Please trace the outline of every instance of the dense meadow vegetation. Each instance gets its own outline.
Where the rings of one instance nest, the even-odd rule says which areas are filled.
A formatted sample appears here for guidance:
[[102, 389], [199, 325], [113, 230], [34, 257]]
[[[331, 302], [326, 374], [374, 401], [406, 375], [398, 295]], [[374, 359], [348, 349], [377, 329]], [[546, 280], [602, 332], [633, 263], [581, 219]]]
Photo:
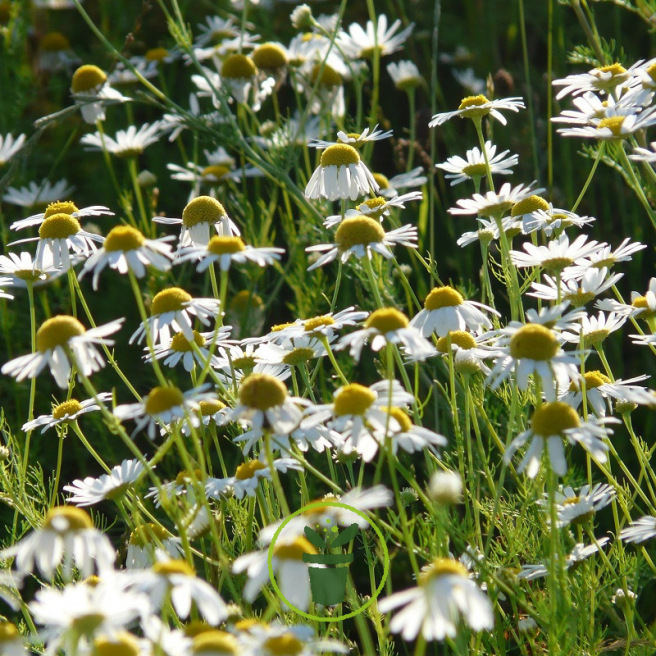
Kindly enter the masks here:
[[0, 9], [0, 656], [42, 653], [70, 656], [309, 656], [313, 654], [652, 655], [656, 652], [656, 470], [653, 465], [656, 356], [656, 141], [656, 3], [652, 0], [383, 1], [290, 3], [273, 0], [11, 0]]

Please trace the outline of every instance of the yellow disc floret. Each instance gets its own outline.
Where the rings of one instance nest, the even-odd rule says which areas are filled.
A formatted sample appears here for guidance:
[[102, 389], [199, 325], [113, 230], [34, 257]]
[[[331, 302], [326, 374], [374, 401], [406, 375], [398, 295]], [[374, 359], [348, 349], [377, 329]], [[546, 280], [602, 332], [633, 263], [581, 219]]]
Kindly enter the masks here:
[[182, 218], [184, 227], [189, 228], [200, 223], [207, 223], [211, 225], [219, 222], [228, 215], [221, 203], [213, 197], [207, 196], [199, 196], [189, 202], [183, 211]]
[[625, 116], [613, 116], [602, 119], [597, 125], [597, 130], [602, 130], [600, 129], [606, 128], [610, 130], [614, 138], [623, 138], [629, 135], [627, 134], [623, 134], [621, 129], [624, 122]]
[[18, 639], [20, 635], [16, 626], [12, 623], [4, 621], [0, 621], [0, 646], [4, 643], [10, 642]]
[[408, 318], [401, 312], [393, 308], [382, 308], [371, 313], [364, 324], [366, 328], [373, 328], [382, 334], [395, 331], [408, 326], [409, 322]]
[[226, 166], [218, 164], [214, 164], [206, 167], [202, 170], [202, 174], [203, 178], [214, 178], [219, 182], [229, 174], [231, 169]]
[[279, 45], [275, 43], [266, 43], [256, 47], [252, 54], [252, 59], [258, 69], [267, 70], [276, 70], [284, 68], [287, 63], [287, 58], [284, 49]]
[[70, 50], [71, 48], [70, 42], [66, 36], [60, 32], [56, 31], [52, 31], [45, 34], [41, 40], [40, 45], [41, 50], [47, 52], [60, 52]]
[[437, 558], [428, 566], [423, 568], [418, 578], [421, 585], [425, 585], [437, 577], [444, 576], [460, 576], [468, 579], [469, 573], [466, 567], [460, 562], [454, 559], [448, 558]]
[[218, 400], [206, 400], [199, 402], [200, 412], [201, 416], [212, 416], [226, 407], [224, 403]]
[[48, 350], [56, 347], [65, 345], [71, 338], [83, 335], [87, 331], [84, 327], [78, 320], [73, 317], [65, 315], [59, 315], [45, 321], [38, 330], [36, 336], [36, 342], [37, 350], [42, 353]]
[[94, 640], [92, 652], [93, 656], [139, 656], [142, 651], [136, 638], [127, 632], [120, 632], [113, 635], [111, 639], [108, 637], [99, 637]]
[[72, 416], [79, 412], [82, 408], [80, 402], [74, 399], [71, 399], [56, 406], [53, 411], [52, 415], [54, 419], [59, 420], [64, 418], [67, 416]]
[[334, 319], [329, 315], [322, 315], [306, 320], [304, 323], [304, 330], [307, 332], [312, 332], [324, 327], [334, 325]]
[[461, 102], [458, 108], [461, 118], [470, 118], [472, 119], [484, 116], [489, 114], [490, 108], [484, 106], [490, 103], [486, 96], [480, 94], [478, 95], [465, 97]]
[[249, 79], [255, 77], [257, 73], [257, 68], [252, 58], [246, 55], [238, 53], [234, 53], [227, 57], [223, 63], [220, 72], [222, 77], [232, 79]]
[[213, 655], [211, 656], [235, 655], [241, 652], [240, 644], [233, 635], [227, 632], [218, 630], [208, 630], [197, 634], [193, 639], [192, 648], [192, 653], [194, 654]]
[[357, 150], [352, 146], [348, 144], [335, 144], [326, 148], [321, 154], [320, 163], [322, 167], [335, 166], [340, 167], [360, 163], [360, 156]]
[[377, 197], [368, 199], [364, 201], [361, 205], [356, 206], [356, 210], [362, 212], [362, 206], [366, 206], [368, 209], [367, 215], [377, 218], [380, 218], [384, 208], [388, 201], [383, 197], [379, 196]]
[[553, 331], [546, 327], [540, 324], [528, 324], [521, 327], [515, 332], [511, 338], [509, 348], [511, 357], [517, 360], [522, 359], [530, 359], [538, 361], [544, 361], [549, 360], [555, 356], [559, 349], [559, 343]]
[[242, 239], [237, 236], [213, 236], [207, 246], [207, 251], [215, 255], [234, 254], [245, 250], [245, 245]]
[[44, 215], [44, 219], [56, 214], [62, 213], [66, 214], [71, 215], [75, 212], [79, 212], [78, 207], [71, 201], [56, 201], [48, 204], [45, 211]]
[[357, 217], [346, 218], [340, 223], [335, 234], [335, 243], [339, 251], [343, 252], [359, 245], [363, 246], [373, 243], [381, 243], [384, 239], [386, 233], [378, 221], [367, 216], [362, 215]]
[[378, 173], [373, 173], [373, 176], [380, 189], [390, 189], [390, 184], [389, 179], [385, 175]]
[[302, 561], [304, 554], [316, 554], [318, 553], [314, 546], [304, 537], [297, 537], [293, 542], [279, 542], [274, 548], [273, 555], [278, 558]]
[[461, 305], [464, 301], [462, 295], [456, 290], [449, 286], [445, 286], [441, 287], [435, 288], [428, 294], [424, 302], [424, 308], [429, 311], [436, 310], [445, 307], [451, 307]]
[[545, 403], [536, 410], [531, 419], [531, 428], [534, 434], [547, 438], [551, 436], [562, 435], [566, 429], [576, 428], [580, 426], [580, 420], [575, 408], [564, 402], [556, 401], [554, 402]]
[[313, 358], [315, 354], [313, 348], [303, 347], [299, 347], [294, 349], [282, 357], [282, 362], [290, 366], [299, 366], [304, 363]]
[[412, 421], [408, 415], [405, 411], [398, 407], [393, 407], [389, 408], [385, 406], [385, 407], [380, 408], [389, 414], [393, 418], [397, 421], [400, 427], [401, 432], [407, 432], [411, 430], [413, 426]]
[[129, 543], [137, 547], [144, 548], [149, 545], [154, 543], [156, 544], [170, 538], [171, 534], [159, 524], [151, 523], [146, 523], [137, 526], [130, 534]]
[[157, 47], [148, 50], [143, 57], [148, 61], [155, 61], [160, 62], [164, 60], [169, 54], [168, 50], [163, 47]]
[[195, 571], [185, 560], [173, 559], [171, 560], [163, 561], [156, 563], [152, 566], [152, 571], [163, 576], [167, 576], [179, 574], [191, 577], [195, 576]]
[[282, 405], [287, 397], [287, 388], [282, 382], [273, 376], [266, 374], [255, 373], [243, 379], [239, 391], [239, 401], [244, 406], [262, 411], [266, 411], [273, 407]]
[[184, 304], [192, 300], [192, 298], [190, 294], [178, 287], [172, 287], [156, 294], [152, 301], [151, 308], [151, 315], [153, 316], [169, 312], [179, 311], [184, 308]]
[[350, 415], [362, 415], [369, 409], [378, 396], [373, 391], [366, 387], [356, 383], [351, 383], [339, 389], [334, 398], [334, 412], [335, 416]]
[[103, 245], [104, 250], [108, 252], [117, 251], [125, 252], [135, 250], [141, 247], [145, 242], [145, 237], [140, 231], [130, 226], [125, 226], [121, 225], [111, 229], [107, 236]]
[[550, 207], [549, 203], [543, 198], [537, 195], [531, 195], [531, 196], [516, 203], [512, 206], [511, 216], [515, 217], [520, 216], [534, 212], [538, 210], [548, 211]]
[[310, 77], [310, 80], [313, 85], [318, 83], [319, 87], [328, 88], [332, 89], [333, 88], [341, 85], [343, 81], [342, 76], [330, 66], [325, 63], [322, 70], [318, 64], [313, 67]]
[[295, 656], [303, 651], [304, 647], [302, 641], [291, 632], [287, 632], [282, 635], [274, 636], [267, 638], [262, 645], [267, 653], [273, 656]]
[[238, 466], [235, 473], [235, 477], [239, 480], [245, 480], [250, 479], [254, 477], [257, 471], [261, 471], [267, 467], [265, 464], [258, 460], [252, 460]]
[[77, 69], [73, 75], [71, 86], [71, 90], [73, 94], [84, 93], [89, 93], [98, 90], [107, 80], [107, 76], [103, 70], [94, 65], [83, 65]]
[[182, 406], [184, 402], [184, 397], [182, 392], [176, 387], [163, 387], [159, 386], [152, 389], [147, 398], [145, 404], [145, 410], [148, 415], [155, 416], [176, 407]]
[[469, 350], [476, 347], [476, 342], [474, 338], [470, 333], [463, 331], [450, 331], [447, 336], [440, 337], [437, 342], [436, 347], [440, 352], [447, 353], [449, 352], [449, 338], [452, 345], [456, 345], [462, 349]]
[[93, 529], [93, 523], [91, 518], [87, 512], [81, 508], [74, 506], [57, 506], [48, 511], [44, 520], [43, 528], [60, 532], [61, 528], [60, 523], [63, 524], [62, 520], [66, 521], [66, 526], [62, 532], [71, 531]]
[[[176, 333], [176, 335], [172, 338], [170, 347], [172, 351], [185, 352], [194, 351], [194, 347], [186, 338], [183, 333]], [[193, 330], [193, 336], [195, 345], [199, 347], [203, 346], [205, 344], [205, 340], [201, 334], [195, 330]]]
[[42, 239], [64, 239], [78, 233], [81, 229], [80, 224], [76, 218], [68, 214], [62, 213], [57, 213], [50, 216], [44, 220], [39, 229], [39, 237]]
[[[584, 374], [585, 384], [586, 389], [591, 389], [599, 387], [602, 385], [611, 383], [611, 379], [601, 372], [597, 370], [592, 370], [594, 371], [589, 371]], [[573, 381], [570, 385], [570, 391], [575, 391], [578, 389]]]

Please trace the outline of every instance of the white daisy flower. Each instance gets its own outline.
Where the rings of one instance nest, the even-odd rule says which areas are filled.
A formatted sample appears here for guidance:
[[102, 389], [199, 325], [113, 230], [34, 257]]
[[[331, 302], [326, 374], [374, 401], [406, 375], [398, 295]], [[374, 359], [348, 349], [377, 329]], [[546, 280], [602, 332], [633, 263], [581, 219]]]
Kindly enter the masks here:
[[31, 575], [36, 569], [48, 579], [52, 579], [60, 564], [63, 578], [69, 581], [73, 574], [74, 565], [85, 578], [93, 574], [94, 564], [101, 575], [111, 570], [116, 556], [115, 551], [108, 538], [100, 531], [94, 528], [90, 515], [80, 508], [69, 506], [55, 506], [46, 514], [41, 528], [33, 531], [14, 545], [1, 551], [0, 556], [4, 559], [15, 557], [14, 566], [19, 576]]
[[298, 656], [314, 656], [318, 654], [331, 653], [345, 654], [350, 652], [350, 648], [334, 639], [328, 638], [315, 638], [312, 627], [301, 625], [292, 626], [258, 623], [249, 627], [245, 635], [241, 634], [244, 639], [243, 653], [264, 654], [272, 656], [283, 653]]
[[13, 623], [2, 620], [0, 623], [0, 651], [5, 656], [29, 656], [30, 653], [24, 645], [24, 638]]
[[421, 633], [424, 639], [430, 641], [457, 637], [457, 623], [460, 619], [474, 631], [492, 630], [494, 625], [492, 604], [471, 578], [467, 569], [461, 562], [448, 558], [437, 558], [431, 564], [424, 567], [418, 579], [419, 586], [392, 595], [378, 602], [378, 608], [381, 613], [387, 613], [401, 606], [405, 607], [393, 617], [390, 623], [391, 632], [400, 633], [404, 640], [413, 640]]
[[93, 289], [97, 290], [99, 275], [107, 265], [125, 276], [131, 270], [137, 278], [143, 278], [146, 274], [146, 266], [151, 266], [160, 271], [166, 271], [170, 269], [173, 256], [171, 244], [166, 243], [176, 238], [172, 236], [166, 236], [155, 240], [146, 238], [139, 230], [127, 225], [121, 225], [111, 229], [104, 241], [102, 248], [91, 255], [85, 262], [79, 275], [80, 280], [89, 272], [93, 270]]
[[608, 269], [604, 267], [600, 269], [594, 268], [588, 268], [580, 279], [571, 279], [567, 277], [568, 270], [566, 268], [560, 281], [560, 294], [558, 290], [558, 281], [545, 274], [544, 279], [547, 284], [532, 283], [531, 287], [532, 291], [526, 295], [545, 300], [556, 301], [560, 298], [563, 301], [569, 301], [574, 307], [580, 307], [594, 300], [597, 296], [613, 286], [623, 277], [624, 273], [616, 273], [608, 276]]
[[164, 387], [158, 386], [152, 389], [139, 403], [118, 405], [113, 411], [114, 415], [121, 421], [128, 419], [136, 419], [135, 434], [146, 427], [149, 439], [154, 439], [157, 427], [162, 425], [167, 429], [172, 422], [184, 421], [196, 427], [200, 425], [198, 415], [200, 400], [209, 400], [215, 397], [214, 393], [205, 392], [207, 385], [199, 388], [193, 388], [184, 393], [175, 386]]
[[461, 294], [450, 286], [434, 287], [424, 301], [424, 308], [411, 320], [410, 325], [420, 330], [423, 336], [427, 337], [434, 333], [440, 337], [446, 336], [449, 332], [469, 330], [477, 332], [482, 328], [492, 328], [492, 323], [481, 310], [500, 316], [496, 310], [475, 301], [465, 301]]
[[33, 208], [37, 206], [44, 206], [57, 201], [62, 197], [69, 196], [73, 190], [66, 179], [62, 179], [53, 184], [46, 180], [40, 183], [30, 182], [28, 186], [20, 188], [8, 187], [6, 192], [2, 198], [4, 202], [10, 204], [28, 208]]
[[[577, 494], [571, 486], [561, 487], [555, 494], [555, 501], [557, 505], [557, 527], [562, 528], [569, 525], [582, 523], [588, 521], [600, 510], [607, 506], [616, 496], [616, 491], [611, 485], [598, 483], [593, 486], [583, 485]], [[536, 502], [549, 514], [548, 494], [545, 494], [543, 499]], [[551, 518], [547, 517], [548, 523]]]
[[[193, 344], [181, 332], [175, 334], [168, 345], [161, 344], [154, 346], [154, 357], [158, 360], [162, 360], [164, 365], [172, 368], [182, 361], [183, 366], [186, 371], [191, 372], [195, 366], [204, 367], [209, 358], [212, 367], [217, 368], [221, 366], [221, 360], [214, 354], [210, 355], [210, 350], [206, 347], [211, 346], [213, 351], [228, 344], [232, 326], [223, 326], [216, 332], [206, 332], [200, 333], [193, 329]], [[144, 358], [145, 362], [152, 362], [153, 354], [150, 353], [150, 349], [146, 347]]]
[[358, 205], [353, 209], [348, 209], [344, 214], [330, 215], [323, 223], [326, 228], [332, 228], [338, 225], [345, 218], [353, 218], [362, 215], [378, 218], [382, 223], [385, 217], [390, 217], [392, 208], [396, 208], [405, 209], [405, 202], [412, 200], [423, 200], [423, 194], [420, 190], [393, 197], [387, 198], [380, 196], [367, 199]]
[[95, 65], [83, 65], [77, 69], [73, 75], [71, 85], [71, 94], [75, 102], [80, 108], [85, 123], [94, 124], [105, 119], [105, 106], [111, 103], [131, 101], [131, 98], [124, 96], [110, 86], [106, 73]]
[[155, 122], [151, 124], [144, 124], [137, 129], [133, 124], [126, 130], [119, 130], [114, 138], [99, 132], [84, 135], [80, 141], [86, 147], [84, 151], [95, 151], [108, 152], [120, 158], [137, 157], [150, 145], [157, 142], [162, 134], [160, 122]]
[[522, 97], [514, 97], [503, 99], [488, 100], [484, 95], [480, 94], [475, 96], [469, 96], [463, 99], [460, 104], [458, 110], [438, 114], [434, 115], [429, 123], [429, 127], [433, 127], [440, 126], [448, 120], [456, 116], [463, 118], [469, 118], [473, 120], [479, 120], [483, 117], [489, 115], [499, 121], [502, 125], [506, 125], [507, 121], [503, 115], [499, 110], [503, 110], [517, 112], [525, 107]]
[[216, 16], [205, 16], [205, 23], [197, 23], [198, 33], [195, 39], [194, 46], [205, 46], [227, 38], [231, 39], [239, 36], [240, 30], [238, 25], [230, 17], [226, 19]]
[[645, 541], [656, 536], [656, 517], [650, 516], [644, 516], [633, 522], [627, 527], [621, 530], [619, 537], [622, 541], [638, 543]]
[[324, 337], [332, 342], [336, 332], [341, 332], [346, 326], [353, 326], [358, 322], [365, 319], [368, 315], [366, 311], [355, 310], [354, 306], [350, 306], [335, 313], [320, 315], [307, 319], [298, 319], [292, 323], [276, 326], [265, 338], [255, 338], [259, 341], [265, 341], [279, 344], [293, 338], [304, 337], [316, 338], [320, 340]]
[[459, 207], [449, 208], [448, 213], [455, 215], [477, 215], [487, 217], [492, 217], [504, 215], [517, 203], [545, 190], [541, 189], [531, 189], [532, 183], [528, 185], [521, 184], [513, 188], [507, 181], [498, 191], [488, 191], [484, 196], [476, 192], [471, 199], [460, 199], [456, 202]]
[[290, 375], [289, 369], [283, 365], [270, 363], [264, 354], [260, 353], [259, 339], [254, 338], [250, 340], [243, 340], [239, 343], [229, 343], [220, 349], [221, 354], [217, 359], [218, 376], [226, 386], [236, 387], [245, 377], [253, 373], [272, 375], [282, 381]]
[[144, 498], [153, 498], [155, 506], [159, 508], [162, 504], [166, 504], [177, 497], [186, 497], [193, 502], [197, 495], [197, 491], [203, 487], [205, 480], [205, 475], [200, 469], [190, 470], [182, 469], [174, 479], [156, 487], [154, 486], [150, 487]]
[[10, 230], [20, 230], [29, 227], [41, 225], [45, 219], [55, 214], [62, 213], [67, 214], [77, 219], [89, 217], [89, 216], [114, 215], [107, 207], [99, 205], [90, 206], [80, 209], [71, 201], [57, 201], [49, 204], [44, 212], [34, 214], [24, 219], [13, 222], [10, 226]]
[[540, 267], [551, 272], [562, 272], [566, 267], [578, 264], [598, 249], [600, 243], [595, 240], [587, 242], [588, 236], [582, 233], [570, 244], [568, 235], [563, 232], [555, 239], [540, 247], [529, 242], [523, 244], [524, 252], [513, 250], [509, 252], [513, 264], [518, 267]]
[[606, 314], [600, 311], [597, 316], [591, 315], [584, 313], [580, 316], [579, 322], [570, 326], [568, 330], [561, 333], [562, 338], [566, 341], [572, 343], [580, 343], [582, 336], [584, 341], [584, 346], [592, 346], [600, 344], [612, 333], [621, 328], [626, 322], [629, 317], [613, 312]]
[[610, 270], [617, 262], [627, 262], [632, 260], [634, 254], [646, 248], [647, 245], [637, 242], [632, 242], [629, 238], [625, 238], [617, 248], [613, 249], [611, 245], [606, 243], [600, 243], [596, 251], [587, 256], [587, 261], [581, 265], [572, 267], [572, 273], [574, 277], [582, 276], [589, 267], [600, 268], [606, 267]]
[[[385, 407], [384, 409], [399, 427], [397, 431], [394, 426], [388, 426], [387, 430], [373, 432], [378, 439], [381, 449], [385, 444], [386, 438], [390, 439], [392, 451], [396, 456], [399, 449], [409, 453], [418, 453], [426, 449], [436, 453], [438, 447], [445, 447], [449, 440], [444, 436], [421, 426], [415, 425], [403, 409], [396, 407]], [[343, 453], [349, 453], [348, 444], [344, 444]]]
[[521, 217], [522, 225], [522, 232], [525, 234], [530, 234], [536, 231], [540, 230], [549, 238], [554, 231], [567, 228], [573, 225], [580, 228], [590, 225], [596, 221], [596, 217], [584, 216], [580, 216], [568, 210], [554, 208], [549, 202], [547, 209], [540, 208], [534, 209], [530, 212], [525, 214]]
[[379, 187], [378, 193], [385, 198], [392, 198], [399, 195], [399, 190], [401, 189], [421, 186], [425, 184], [428, 179], [424, 172], [423, 167], [419, 166], [406, 173], [402, 173], [389, 178], [379, 173], [373, 173], [374, 178]]
[[28, 283], [32, 284], [36, 287], [50, 282], [67, 273], [65, 269], [55, 267], [52, 261], [52, 257], [44, 257], [40, 267], [38, 267], [32, 255], [28, 252], [24, 251], [18, 254], [9, 251], [6, 255], [0, 255], [0, 274], [9, 274], [7, 280], [11, 281], [12, 286], [17, 287], [26, 288]]
[[424, 360], [437, 354], [435, 348], [423, 337], [420, 329], [412, 326], [404, 314], [393, 308], [384, 308], [372, 312], [366, 320], [363, 328], [340, 338], [334, 348], [343, 349], [349, 347], [349, 353], [358, 363], [362, 348], [367, 341], [371, 341], [371, 349], [375, 352], [379, 351], [387, 344], [395, 344], [403, 348], [403, 352], [411, 361]]
[[137, 569], [146, 569], [158, 562], [184, 557], [184, 552], [180, 538], [175, 537], [159, 524], [151, 523], [138, 524], [129, 536], [125, 566], [128, 570]]
[[498, 356], [498, 351], [493, 347], [489, 345], [490, 339], [489, 335], [475, 335], [466, 331], [457, 330], [448, 332], [445, 336], [439, 337], [436, 343], [437, 351], [447, 358], [450, 351], [453, 355], [455, 370], [465, 374], [480, 372], [487, 376], [491, 371], [484, 361]]
[[142, 323], [130, 338], [129, 343], [135, 342], [140, 343], [145, 337], [147, 329], [150, 333], [154, 343], [158, 342], [162, 345], [168, 347], [171, 342], [171, 329], [177, 332], [182, 332], [189, 342], [194, 341], [193, 328], [194, 317], [207, 326], [211, 319], [215, 319], [219, 311], [219, 300], [211, 298], [192, 298], [190, 294], [178, 287], [170, 287], [154, 295], [150, 308], [151, 315], [148, 319], [146, 325]]
[[563, 333], [568, 330], [576, 330], [580, 324], [581, 320], [588, 316], [585, 310], [577, 309], [566, 312], [570, 304], [569, 300], [562, 303], [548, 307], [543, 307], [538, 311], [531, 308], [526, 311], [526, 318], [527, 322], [540, 324]]
[[111, 402], [112, 394], [103, 392], [98, 394], [96, 398], [88, 399], [80, 402], [75, 399], [70, 399], [59, 404], [53, 407], [52, 415], [42, 415], [31, 421], [24, 424], [22, 428], [24, 432], [31, 431], [36, 429], [42, 427], [41, 433], [55, 426], [74, 421], [82, 415], [92, 411], [101, 410], [98, 401], [105, 403]]
[[113, 345], [113, 340], [107, 339], [107, 336], [119, 330], [124, 320], [122, 318], [101, 326], [88, 330], [75, 318], [67, 315], [59, 315], [45, 321], [38, 330], [36, 336], [36, 352], [16, 358], [6, 363], [1, 370], [3, 374], [15, 377], [17, 381], [35, 377], [48, 365], [53, 376], [59, 387], [63, 389], [67, 387], [72, 364], [69, 360], [69, 352], [73, 354], [77, 366], [86, 377], [103, 367], [104, 361], [96, 346], [97, 344]]
[[87, 477], [82, 480], [76, 479], [71, 484], [63, 486], [63, 490], [73, 495], [66, 501], [80, 507], [85, 507], [97, 504], [104, 500], [119, 497], [134, 483], [139, 479], [145, 470], [143, 464], [135, 459], [125, 460], [113, 468], [109, 474], [104, 474], [97, 478]]
[[558, 129], [557, 132], [563, 136], [568, 137], [592, 138], [601, 141], [613, 141], [625, 139], [636, 132], [656, 124], [656, 107], [638, 113], [634, 110], [630, 113], [618, 113], [602, 119], [591, 119], [592, 124], [581, 127], [565, 128]]
[[305, 252], [324, 252], [313, 265], [307, 267], [309, 271], [329, 263], [339, 256], [340, 260], [344, 263], [353, 255], [360, 259], [366, 257], [370, 260], [374, 251], [387, 259], [394, 257], [389, 246], [402, 245], [411, 248], [417, 248], [417, 226], [406, 225], [388, 232], [383, 229], [379, 221], [364, 215], [360, 215], [355, 217], [344, 219], [339, 225], [335, 233], [335, 244], [323, 244], [307, 247]]
[[2, 288], [8, 286], [12, 284], [12, 279], [8, 277], [0, 277], [0, 297], [8, 300], [12, 300], [15, 296], [2, 291]]
[[206, 246], [210, 240], [211, 229], [213, 226], [218, 235], [223, 235], [227, 236], [240, 235], [240, 231], [228, 215], [222, 204], [214, 198], [209, 196], [200, 196], [190, 201], [184, 209], [181, 218], [153, 217], [154, 222], [170, 225], [182, 224], [179, 247], [192, 245], [199, 246]]
[[[190, 127], [187, 116], [192, 116], [197, 121], [204, 123], [208, 128], [224, 121], [218, 111], [213, 111], [206, 113], [202, 113], [196, 94], [190, 92], [189, 97], [189, 109], [182, 113], [165, 113], [160, 121], [162, 132], [170, 131], [168, 138], [169, 142], [175, 141], [180, 134], [186, 129]], [[234, 159], [230, 158], [231, 162], [230, 167], [234, 163]]]
[[319, 139], [313, 139], [308, 143], [308, 147], [325, 148], [338, 144], [347, 144], [357, 148], [368, 142], [381, 140], [389, 138], [393, 135], [393, 130], [384, 131], [377, 129], [379, 124], [376, 124], [373, 129], [366, 127], [362, 133], [347, 133], [343, 131], [337, 131], [337, 142], [326, 141]]
[[371, 20], [367, 22], [365, 31], [358, 23], [353, 23], [348, 27], [348, 32], [339, 32], [337, 39], [339, 46], [347, 56], [354, 58], [371, 59], [377, 49], [381, 57], [400, 50], [415, 26], [413, 22], [399, 32], [398, 31], [402, 24], [400, 19], [395, 20], [388, 29], [388, 20], [386, 14], [378, 14], [375, 27]]
[[15, 140], [11, 133], [4, 135], [0, 135], [0, 167], [4, 166], [24, 145], [26, 138], [26, 134], [20, 134]]
[[517, 469], [518, 474], [526, 470], [528, 478], [535, 478], [539, 470], [543, 451], [546, 449], [551, 470], [560, 477], [567, 473], [567, 464], [563, 442], [565, 440], [572, 444], [579, 442], [597, 462], [604, 464], [607, 460], [607, 453], [610, 447], [603, 441], [612, 431], [605, 426], [609, 423], [619, 423], [615, 418], [594, 418], [584, 423], [574, 408], [568, 404], [561, 401], [546, 402], [534, 411], [529, 429], [519, 434], [510, 444], [504, 455], [504, 463], [509, 464], [516, 451], [530, 441], [530, 445]]
[[[269, 465], [261, 460], [250, 460], [238, 466], [234, 475], [230, 477], [221, 479], [215, 478], [208, 478], [205, 482], [205, 491], [208, 498], [219, 498], [230, 493], [240, 500], [246, 496], [255, 497], [261, 479], [266, 479], [270, 481], [272, 477]], [[285, 473], [289, 470], [302, 471], [303, 467], [299, 462], [291, 458], [279, 458], [272, 463], [278, 472]]]
[[629, 159], [636, 161], [646, 162], [651, 164], [656, 163], [656, 142], [650, 142], [650, 149], [635, 146], [632, 153], [629, 157]]
[[599, 92], [616, 98], [622, 95], [616, 91], [628, 81], [643, 61], [641, 60], [626, 70], [619, 62], [591, 69], [586, 73], [573, 74], [561, 79], [557, 79], [552, 82], [553, 86], [562, 86], [555, 99], [559, 100], [568, 95], [579, 95], [587, 91]]
[[518, 155], [507, 156], [510, 152], [506, 150], [496, 155], [496, 146], [489, 141], [485, 141], [485, 151], [487, 155], [487, 165], [485, 155], [477, 146], [466, 152], [466, 159], [456, 156], [449, 157], [444, 163], [434, 165], [446, 172], [445, 178], [451, 180], [451, 186], [473, 179], [481, 179], [487, 175], [488, 165], [491, 174], [512, 175], [512, 168], [518, 164]]
[[160, 609], [169, 601], [179, 617], [183, 619], [190, 615], [193, 603], [202, 617], [210, 624], [214, 626], [225, 620], [228, 615], [227, 605], [215, 589], [208, 583], [197, 577], [193, 569], [184, 560], [171, 560], [156, 562], [149, 570], [134, 570], [128, 574], [128, 588], [146, 594], [155, 609]]
[[302, 426], [311, 426], [321, 423], [325, 423], [340, 434], [344, 442], [344, 446], [347, 451], [356, 451], [366, 462], [370, 462], [377, 453], [381, 438], [402, 430], [402, 426], [387, 410], [387, 406], [402, 407], [415, 403], [414, 396], [405, 391], [398, 381], [392, 381], [391, 390], [389, 381], [380, 381], [368, 387], [355, 383], [351, 383], [340, 388], [335, 392], [333, 403], [314, 406], [306, 410]]
[[423, 79], [416, 65], [411, 60], [403, 60], [387, 64], [387, 70], [396, 88], [402, 91], [407, 91], [415, 88], [423, 83]]
[[327, 350], [323, 343], [316, 336], [308, 335], [300, 335], [294, 337], [282, 339], [276, 343], [272, 342], [265, 342], [258, 348], [257, 352], [261, 362], [273, 365], [289, 367], [297, 367], [308, 364], [312, 360], [318, 359], [327, 355]]
[[[565, 569], [568, 569], [592, 555], [596, 553], [608, 543], [609, 539], [607, 536], [596, 540], [595, 544], [587, 545], [587, 546], [582, 543], [577, 543], [569, 554], [565, 555]], [[522, 566], [521, 571], [517, 574], [517, 578], [528, 581], [547, 577], [550, 570], [547, 565], [542, 563], [535, 565], [531, 564]]]
[[239, 236], [226, 236], [218, 235], [211, 238], [209, 242], [205, 247], [189, 246], [179, 250], [176, 262], [199, 260], [196, 270], [200, 273], [207, 270], [213, 263], [218, 263], [220, 271], [228, 271], [232, 263], [243, 264], [250, 261], [261, 267], [270, 265], [279, 260], [285, 249], [272, 247], [255, 247], [245, 244]]
[[477, 77], [472, 67], [469, 67], [463, 70], [455, 69], [451, 71], [453, 76], [459, 84], [465, 88], [471, 95], [476, 95], [484, 93], [487, 85], [485, 79]]
[[[252, 111], [257, 112], [261, 107], [262, 102], [273, 92], [277, 82], [274, 77], [270, 76], [264, 71], [260, 72], [252, 57], [241, 52], [235, 52], [228, 55], [222, 62], [220, 66], [220, 75], [222, 87], [227, 87], [231, 95], [237, 103], [248, 104]], [[245, 40], [241, 36], [235, 40], [236, 49], [242, 49]], [[221, 48], [226, 48], [225, 41]]]

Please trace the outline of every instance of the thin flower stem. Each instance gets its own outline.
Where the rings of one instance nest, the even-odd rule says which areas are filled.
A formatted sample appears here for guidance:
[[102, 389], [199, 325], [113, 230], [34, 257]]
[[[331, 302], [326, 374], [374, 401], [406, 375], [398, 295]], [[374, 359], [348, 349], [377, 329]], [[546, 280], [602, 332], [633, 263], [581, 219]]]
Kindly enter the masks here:
[[586, 192], [593, 178], [599, 163], [601, 161], [604, 150], [606, 145], [604, 141], [599, 143], [596, 157], [587, 179], [579, 195], [571, 209], [572, 212], [576, 212], [576, 211]]
[[335, 371], [338, 375], [343, 385], [349, 384], [348, 380], [344, 374], [336, 360], [329, 341], [326, 335], [321, 334], [319, 338], [321, 342], [325, 348], [329, 359]]
[[272, 478], [273, 486], [281, 509], [284, 515], [286, 516], [290, 514], [289, 506], [288, 506], [284, 491], [281, 484], [277, 469], [275, 468], [272, 448], [271, 444], [272, 436], [270, 430], [265, 430], [264, 435], [264, 439], [267, 462]]
[[111, 468], [107, 465], [103, 459], [91, 445], [81, 430], [77, 421], [77, 420], [71, 422], [71, 427], [86, 449], [104, 470], [107, 474], [111, 474]]
[[631, 181], [631, 185], [635, 193], [646, 211], [653, 226], [656, 228], [656, 214], [652, 208], [645, 194], [641, 183], [638, 179], [633, 166], [627, 156], [623, 142], [621, 142], [618, 148], [621, 162], [624, 169]]
[[384, 306], [378, 285], [374, 275], [372, 264], [368, 253], [365, 253], [364, 260], [364, 266], [370, 285], [373, 294], [375, 298], [376, 302], [378, 308], [383, 308]]

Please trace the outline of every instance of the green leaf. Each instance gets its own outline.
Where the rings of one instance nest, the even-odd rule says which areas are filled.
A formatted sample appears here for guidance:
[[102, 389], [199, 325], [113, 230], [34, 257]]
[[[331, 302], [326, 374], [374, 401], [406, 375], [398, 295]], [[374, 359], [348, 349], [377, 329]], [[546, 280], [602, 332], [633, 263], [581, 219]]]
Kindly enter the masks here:
[[357, 523], [353, 523], [348, 527], [341, 532], [330, 545], [331, 549], [340, 546], [341, 546], [351, 541], [355, 536], [359, 529]]
[[322, 550], [326, 548], [326, 544], [322, 537], [315, 531], [310, 527], [306, 526], [304, 530], [306, 537], [313, 546], [318, 549]]

